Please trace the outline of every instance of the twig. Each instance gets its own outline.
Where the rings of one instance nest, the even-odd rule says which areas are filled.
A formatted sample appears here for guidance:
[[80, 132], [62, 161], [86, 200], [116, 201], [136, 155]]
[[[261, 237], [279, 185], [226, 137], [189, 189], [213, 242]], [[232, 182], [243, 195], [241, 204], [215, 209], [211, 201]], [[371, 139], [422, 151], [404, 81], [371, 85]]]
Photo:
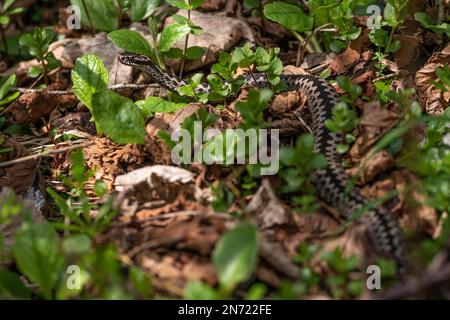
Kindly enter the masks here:
[[314, 44], [316, 51], [321, 48], [320, 47], [315, 38], [315, 36], [318, 32], [323, 30], [332, 25], [330, 24], [326, 24], [316, 28], [312, 33], [311, 32], [300, 46], [298, 51], [296, 65], [298, 67], [303, 59], [306, 50], [311, 53], [311, 52], [312, 51], [308, 50], [309, 43], [313, 38], [314, 40]]
[[65, 152], [80, 148], [89, 146], [94, 144], [95, 142], [91, 141], [90, 142], [71, 146], [59, 149], [53, 150], [46, 150], [42, 152], [36, 154], [23, 157], [15, 159], [10, 161], [2, 162], [0, 164], [0, 168], [7, 167], [20, 163], [25, 162], [31, 160], [36, 160], [39, 158], [47, 156], [52, 154], [56, 154], [65, 153]]
[[[18, 91], [21, 93], [44, 93], [48, 95], [65, 95], [74, 94], [72, 90], [47, 91], [44, 89], [39, 89], [17, 88], [13, 88], [10, 90], [14, 91]], [[130, 89], [158, 88], [162, 87], [158, 84], [118, 84], [107, 87], [111, 90]]]

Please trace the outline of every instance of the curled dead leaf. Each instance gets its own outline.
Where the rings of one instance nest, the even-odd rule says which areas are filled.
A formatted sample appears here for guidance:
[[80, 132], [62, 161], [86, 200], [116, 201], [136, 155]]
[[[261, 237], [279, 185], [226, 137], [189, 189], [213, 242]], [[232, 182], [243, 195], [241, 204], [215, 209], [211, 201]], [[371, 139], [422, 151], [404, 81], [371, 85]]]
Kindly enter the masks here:
[[423, 68], [420, 69], [416, 74], [415, 81], [418, 91], [419, 96], [425, 106], [425, 111], [430, 114], [435, 115], [441, 115], [450, 103], [450, 91], [443, 92], [434, 86], [431, 81], [437, 81], [437, 76], [435, 72], [437, 67], [442, 67], [450, 64], [450, 45], [449, 45], [439, 53], [435, 53], [428, 61]]

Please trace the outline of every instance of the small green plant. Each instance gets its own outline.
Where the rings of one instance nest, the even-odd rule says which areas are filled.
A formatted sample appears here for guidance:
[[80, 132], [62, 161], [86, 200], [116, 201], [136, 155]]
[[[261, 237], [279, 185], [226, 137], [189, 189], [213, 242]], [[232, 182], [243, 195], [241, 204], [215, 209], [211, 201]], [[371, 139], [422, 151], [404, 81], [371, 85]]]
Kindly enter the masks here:
[[[180, 9], [184, 9], [188, 10], [188, 16], [175, 15], [171, 17], [175, 22], [165, 27], [162, 31], [158, 40], [157, 20], [153, 18], [149, 18], [149, 29], [153, 40], [151, 46], [142, 35], [137, 32], [129, 30], [118, 30], [110, 32], [108, 36], [116, 46], [124, 50], [136, 53], [147, 55], [159, 64], [161, 68], [165, 69], [164, 57], [172, 59], [181, 59], [180, 77], [184, 71], [185, 61], [199, 59], [205, 54], [205, 49], [197, 46], [188, 47], [189, 35], [200, 35], [204, 30], [192, 23], [190, 16], [192, 10], [199, 7], [205, 0], [196, 0], [190, 1], [175, 0], [167, 2]], [[174, 47], [177, 42], [185, 37], [184, 50]]]
[[[355, 138], [352, 132], [355, 129], [359, 122], [359, 119], [356, 112], [352, 109], [344, 102], [339, 102], [332, 110], [332, 119], [326, 120], [325, 124], [328, 129], [334, 132], [345, 134], [345, 143], [337, 145], [337, 152], [343, 154], [347, 152], [349, 148], [349, 145], [355, 141]], [[350, 87], [350, 98], [357, 96], [358, 92], [361, 92], [355, 87]]]
[[11, 20], [10, 16], [21, 13], [25, 10], [24, 9], [23, 7], [16, 7], [14, 8], [12, 7], [16, 0], [5, 0], [2, 5], [1, 3], [0, 6], [0, 34], [3, 46], [3, 50], [4, 52], [7, 56], [9, 55], [9, 51], [8, 44], [5, 34], [5, 30], [8, 26]]
[[363, 279], [361, 279], [361, 274], [359, 271], [360, 261], [356, 256], [344, 257], [341, 249], [338, 248], [330, 252], [323, 252], [320, 259], [327, 263], [332, 272], [326, 276], [324, 280], [327, 289], [335, 299], [339, 299], [357, 297], [362, 293], [364, 285]]
[[339, 3], [339, 5], [330, 8], [329, 13], [330, 21], [335, 28], [338, 30], [338, 35], [332, 37], [332, 40], [329, 45], [330, 49], [335, 52], [340, 52], [342, 49], [347, 47], [352, 41], [357, 39], [361, 33], [361, 28], [355, 26], [353, 20], [355, 8], [358, 3], [357, 1], [349, 0], [344, 0]]
[[283, 166], [280, 175], [284, 180], [286, 184], [281, 191], [288, 194], [293, 193], [302, 192], [301, 196], [296, 195], [292, 197], [293, 203], [297, 206], [297, 210], [301, 212], [314, 212], [318, 207], [315, 194], [315, 190], [310, 183], [311, 175], [317, 170], [326, 167], [326, 161], [323, 155], [315, 153], [314, 148], [314, 137], [310, 134], [305, 134], [299, 137], [294, 148], [284, 148], [280, 150], [280, 161]]
[[[203, 4], [204, 0], [167, 0], [168, 3], [178, 8], [187, 10], [187, 18], [180, 15], [174, 15], [172, 18], [181, 26], [186, 26], [189, 28], [189, 32], [185, 35], [185, 39], [184, 46], [183, 50], [171, 49], [171, 58], [181, 58], [182, 60], [180, 71], [180, 77], [182, 77], [184, 72], [185, 65], [186, 59], [194, 60], [199, 58], [203, 56], [205, 52], [203, 48], [196, 46], [188, 48], [188, 43], [190, 34], [197, 35], [202, 33], [203, 31], [200, 27], [193, 24], [191, 20], [191, 11], [199, 7]], [[165, 34], [166, 30], [163, 30], [161, 37]]]
[[388, 0], [384, 9], [383, 18], [379, 17], [377, 23], [380, 23], [382, 27], [390, 27], [390, 32], [382, 28], [375, 29], [369, 34], [369, 38], [373, 44], [377, 46], [377, 51], [375, 54], [373, 59], [378, 62], [377, 64], [378, 74], [381, 75], [385, 67], [383, 60], [391, 53], [397, 52], [400, 48], [400, 41], [394, 39], [395, 32], [400, 25], [402, 25], [406, 17], [408, 0]]
[[44, 77], [45, 83], [48, 84], [48, 73], [53, 70], [61, 66], [61, 62], [57, 60], [52, 52], [47, 52], [50, 44], [54, 38], [55, 34], [52, 30], [48, 29], [35, 28], [33, 32], [29, 34], [22, 35], [20, 39], [20, 45], [26, 47], [31, 55], [35, 57], [41, 66], [39, 67], [31, 67], [29, 71], [29, 77], [36, 78], [42, 74]]
[[[100, 232], [106, 228], [117, 213], [112, 207], [112, 199], [108, 200], [105, 204], [98, 208], [89, 203], [89, 197], [85, 189], [86, 184], [91, 177], [95, 174], [92, 170], [88, 170], [85, 166], [83, 153], [80, 149], [71, 153], [72, 168], [70, 178], [62, 177], [63, 181], [67, 187], [71, 188], [71, 192], [74, 196], [67, 199], [62, 198], [60, 195], [50, 188], [47, 190], [67, 220], [71, 224], [57, 225], [67, 232], [70, 230], [92, 236]], [[98, 197], [102, 197], [107, 191], [106, 186], [103, 181], [97, 180], [94, 186], [94, 191]], [[92, 209], [98, 209], [97, 215], [93, 216], [92, 213]], [[79, 202], [79, 206], [74, 204]]]
[[424, 28], [428, 29], [435, 33], [440, 34], [445, 34], [450, 37], [450, 24], [445, 22], [437, 23], [434, 22], [432, 17], [427, 14], [423, 12], [417, 12], [414, 16], [416, 21], [420, 22]]

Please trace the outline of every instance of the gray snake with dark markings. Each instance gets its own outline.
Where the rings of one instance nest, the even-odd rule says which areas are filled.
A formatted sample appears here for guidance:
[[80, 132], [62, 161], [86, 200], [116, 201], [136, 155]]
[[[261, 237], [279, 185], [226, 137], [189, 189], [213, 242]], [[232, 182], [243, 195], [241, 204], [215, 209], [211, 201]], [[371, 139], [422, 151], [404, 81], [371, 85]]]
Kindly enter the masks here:
[[[341, 164], [341, 158], [335, 149], [343, 140], [343, 135], [329, 130], [325, 125], [325, 121], [332, 118], [332, 109], [340, 100], [336, 91], [325, 80], [309, 75], [282, 75], [281, 80], [287, 84], [287, 91], [298, 91], [307, 98], [312, 119], [312, 128], [315, 139], [315, 151], [325, 156], [327, 164], [326, 169], [315, 172], [313, 182], [321, 199], [334, 208], [346, 219], [352, 219], [355, 212], [363, 212], [360, 218], [361, 222], [366, 225], [370, 239], [377, 252], [402, 264], [404, 260], [404, 243], [401, 229], [397, 221], [390, 211], [381, 206], [373, 208], [369, 204], [369, 200], [362, 196], [358, 188], [354, 186], [349, 192], [348, 188], [350, 181]], [[176, 93], [178, 88], [188, 83], [173, 77], [164, 71], [147, 56], [122, 51], [118, 56], [119, 61], [124, 64], [148, 73], [158, 84]], [[256, 74], [245, 77], [245, 87], [268, 87], [267, 79], [264, 74]], [[208, 82], [198, 85], [196, 90], [198, 94], [209, 93], [210, 89]]]

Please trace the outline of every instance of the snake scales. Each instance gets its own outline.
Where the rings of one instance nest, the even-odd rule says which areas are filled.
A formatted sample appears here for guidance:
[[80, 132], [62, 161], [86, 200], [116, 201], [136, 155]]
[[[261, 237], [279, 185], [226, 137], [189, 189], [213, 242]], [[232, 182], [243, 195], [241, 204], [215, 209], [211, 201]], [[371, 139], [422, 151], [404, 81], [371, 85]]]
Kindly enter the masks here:
[[[369, 200], [362, 196], [358, 189], [354, 187], [349, 192], [348, 188], [350, 181], [341, 164], [341, 159], [335, 148], [344, 140], [342, 134], [329, 131], [324, 122], [332, 117], [332, 109], [340, 99], [335, 90], [323, 80], [309, 75], [282, 75], [281, 80], [287, 84], [287, 91], [297, 90], [307, 97], [312, 118], [312, 127], [315, 138], [315, 151], [322, 154], [326, 157], [327, 168], [316, 172], [313, 181], [319, 195], [327, 204], [337, 209], [342, 216], [347, 219], [352, 219], [355, 212], [361, 215], [360, 220], [367, 226], [369, 237], [377, 252], [400, 262], [404, 260], [404, 245], [401, 230], [396, 220], [388, 210], [381, 206], [373, 208], [369, 205]], [[172, 91], [176, 91], [180, 87], [188, 83], [171, 76], [161, 69], [149, 58], [142, 55], [126, 52], [121, 52], [118, 57], [121, 63], [146, 72], [159, 84]], [[246, 87], [254, 86], [263, 87], [268, 85], [266, 77], [262, 74], [255, 74], [251, 77], [247, 76], [245, 82]], [[203, 83], [196, 89], [198, 94], [210, 92], [209, 84]]]

